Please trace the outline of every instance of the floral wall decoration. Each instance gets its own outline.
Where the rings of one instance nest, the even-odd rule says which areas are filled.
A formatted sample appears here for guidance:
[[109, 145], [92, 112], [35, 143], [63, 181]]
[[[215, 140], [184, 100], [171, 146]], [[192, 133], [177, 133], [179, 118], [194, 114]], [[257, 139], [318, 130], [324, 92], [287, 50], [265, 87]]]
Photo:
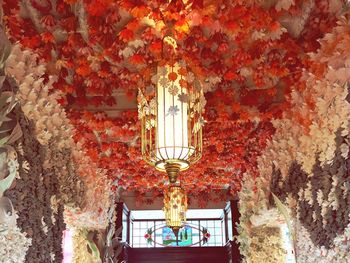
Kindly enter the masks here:
[[250, 257], [251, 262], [260, 262], [265, 259], [269, 259], [269, 262], [273, 262], [278, 263], [284, 262], [286, 257], [285, 252], [283, 248], [283, 241], [281, 235], [281, 231], [279, 227], [263, 226], [258, 227], [254, 227], [251, 233], [253, 237], [252, 240], [251, 247], [255, 252], [251, 258]]
[[[44, 148], [42, 160], [43, 169], [49, 174], [59, 180], [59, 194], [57, 197], [57, 202], [66, 205], [65, 216], [66, 222], [73, 227], [78, 226], [82, 224], [86, 227], [97, 228], [104, 228], [107, 223], [105, 215], [107, 212], [109, 200], [108, 181], [103, 179], [103, 171], [92, 164], [79, 145], [74, 143], [72, 138], [73, 128], [66, 116], [65, 112], [58, 103], [58, 95], [55, 93], [50, 93], [50, 88], [55, 80], [53, 76], [47, 79], [43, 76], [45, 71], [45, 65], [38, 60], [38, 56], [27, 50], [22, 51], [20, 45], [15, 45], [9, 58], [6, 64], [6, 73], [14, 78], [19, 87], [17, 95], [18, 100], [25, 115], [29, 120], [35, 121], [34, 130], [35, 136]], [[105, 206], [101, 207], [101, 201]]]
[[[304, 249], [302, 243], [304, 238], [309, 241], [322, 252], [312, 260], [307, 262], [316, 262], [319, 258], [326, 257], [326, 260], [338, 260], [347, 258], [350, 254], [350, 243], [346, 237], [347, 229], [350, 225], [350, 194], [349, 190], [350, 182], [350, 161], [348, 148], [349, 136], [341, 136], [341, 129], [337, 133], [336, 142], [337, 146], [334, 158], [332, 164], [327, 164], [322, 167], [319, 160], [314, 166], [310, 177], [302, 170], [300, 165], [294, 163], [290, 168], [289, 174], [286, 180], [281, 180], [281, 175], [279, 171], [274, 171], [271, 190], [278, 195], [285, 201], [287, 197], [295, 199], [297, 211], [298, 225], [301, 229], [301, 233], [297, 238], [298, 248], [297, 253], [305, 260], [310, 248]], [[295, 179], [302, 178], [299, 180]]]
[[[7, 157], [7, 167], [3, 162], [6, 158], [1, 158], [1, 203], [0, 207], [1, 245], [0, 262], [62, 262], [62, 233], [65, 228], [63, 216], [63, 202], [58, 202], [60, 186], [57, 175], [52, 171], [44, 169], [44, 162], [45, 150], [36, 139], [33, 124], [23, 115], [16, 93], [18, 89], [16, 83], [11, 77], [3, 76], [1, 80], [2, 89], [1, 98], [1, 148], [2, 155]], [[6, 62], [1, 65], [7, 65], [11, 56], [9, 51]]]
[[123, 253], [123, 247], [120, 241], [119, 237], [122, 231], [122, 227], [116, 228], [116, 221], [117, 219], [116, 214], [115, 203], [113, 203], [108, 212], [108, 225], [106, 229], [102, 230], [74, 229], [73, 242], [74, 246], [73, 251], [73, 263], [88, 262], [92, 263], [103, 262], [110, 263], [119, 262], [121, 254]]
[[297, 230], [297, 239], [301, 241], [297, 243], [297, 251], [299, 251], [298, 256], [298, 262], [306, 262], [317, 263], [315, 262], [326, 263], [330, 262], [339, 263], [345, 262], [348, 260], [350, 252], [349, 240], [348, 239], [350, 232], [349, 233], [350, 228], [348, 226], [343, 235], [337, 236], [334, 240], [334, 245], [332, 249], [327, 249], [323, 247], [316, 246], [310, 238], [310, 234], [300, 222], [297, 222], [296, 226]]
[[16, 180], [16, 185], [5, 194], [13, 201], [14, 207], [18, 213], [18, 217], [17, 222], [20, 229], [28, 234], [32, 241], [27, 253], [25, 262], [61, 262], [63, 257], [62, 252], [62, 234], [65, 227], [63, 216], [63, 203], [55, 203], [60, 188], [58, 178], [43, 170], [43, 163], [44, 149], [35, 138], [33, 124], [27, 122], [23, 114], [19, 111], [17, 115], [23, 132], [23, 137], [19, 145], [21, 154], [18, 157], [20, 165], [19, 170], [20, 179]]
[[100, 263], [102, 262], [100, 252], [96, 244], [92, 238], [95, 234], [94, 232], [89, 231], [85, 229], [78, 229], [74, 231], [73, 238], [73, 262], [76, 263], [80, 262], [95, 263]]
[[249, 251], [254, 237], [251, 231], [253, 216], [266, 213], [273, 204], [271, 192], [275, 194], [289, 206], [291, 215], [294, 219], [294, 228], [296, 235], [296, 253], [298, 262], [345, 262], [350, 256], [348, 236], [349, 222], [349, 199], [348, 190], [350, 181], [349, 172], [349, 150], [350, 108], [348, 82], [350, 78], [350, 68], [347, 62], [350, 57], [350, 52], [346, 47], [350, 42], [348, 34], [350, 26], [348, 11], [339, 18], [336, 27], [319, 41], [320, 49], [316, 52], [310, 53], [311, 63], [309, 69], [304, 71], [303, 75], [304, 87], [301, 91], [294, 87], [291, 93], [291, 108], [284, 112], [281, 119], [272, 121], [276, 131], [263, 152], [258, 158], [259, 176], [256, 180], [246, 173], [240, 194], [241, 204], [240, 210], [242, 215], [238, 240], [241, 244], [242, 251], [248, 262], [254, 255]]
[[2, 29], [2, 18], [0, 15], [0, 52], [1, 56], [0, 61], [0, 128], [1, 135], [0, 138], [0, 262], [24, 262], [27, 251], [31, 245], [32, 241], [26, 232], [18, 226], [19, 221], [18, 210], [13, 208], [13, 200], [6, 196], [14, 182], [20, 180], [18, 153], [13, 145], [22, 137], [22, 131], [16, 117], [13, 113], [13, 110], [16, 106], [17, 102], [11, 88], [11, 82], [4, 74], [4, 65], [10, 53], [11, 46]]

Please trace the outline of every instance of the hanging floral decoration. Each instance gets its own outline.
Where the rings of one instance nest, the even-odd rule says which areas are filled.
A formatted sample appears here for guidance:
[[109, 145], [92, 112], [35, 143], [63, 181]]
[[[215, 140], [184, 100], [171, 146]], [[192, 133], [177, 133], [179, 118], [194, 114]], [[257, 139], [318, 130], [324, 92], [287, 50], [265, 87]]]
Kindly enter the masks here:
[[[82, 224], [87, 227], [89, 224], [94, 228], [104, 228], [108, 222], [106, 218], [110, 196], [108, 191], [109, 185], [107, 181], [101, 178], [96, 180], [97, 175], [103, 175], [103, 170], [96, 167], [85, 155], [79, 143], [74, 143], [72, 134], [74, 129], [62, 108], [57, 101], [60, 96], [56, 93], [50, 93], [50, 89], [55, 81], [54, 77], [49, 77], [45, 80], [44, 74], [46, 67], [31, 50], [22, 50], [20, 45], [15, 45], [12, 49], [11, 53], [6, 63], [6, 71], [7, 75], [12, 77], [18, 86], [18, 91], [16, 95], [24, 114], [29, 120], [34, 122], [34, 127], [35, 139], [43, 148], [40, 152], [42, 157], [36, 161], [41, 170], [45, 171], [58, 181], [59, 185], [59, 192], [58, 201], [66, 206], [65, 215], [67, 223], [72, 226], [78, 226]], [[101, 207], [101, 200], [106, 203]], [[35, 149], [38, 147], [32, 145]]]
[[[177, 53], [195, 74], [195, 79], [202, 82], [207, 103], [206, 108], [204, 138], [205, 155], [195, 168], [182, 175], [184, 186], [195, 195], [206, 193], [227, 184], [233, 193], [240, 189], [242, 174], [249, 169], [257, 177], [256, 160], [274, 130], [269, 120], [281, 117], [281, 113], [289, 107], [291, 87], [296, 84], [299, 90], [303, 89], [303, 81], [299, 82], [302, 69], [309, 66], [307, 52], [315, 50], [320, 46], [316, 40], [336, 23], [337, 5], [322, 6], [321, 1], [278, 1], [273, 4], [266, 4], [261, 1], [157, 1], [137, 1], [121, 0], [116, 2], [104, 1], [60, 1], [6, 1], [3, 7], [8, 31], [13, 41], [20, 41], [23, 46], [33, 49], [47, 64], [46, 74], [58, 77], [52, 88], [61, 91], [60, 103], [66, 108], [69, 117], [76, 129], [74, 136], [97, 166], [106, 169], [108, 178], [126, 189], [133, 189], [160, 194], [166, 179], [163, 174], [156, 174], [140, 160], [139, 147], [139, 130], [136, 110], [123, 113], [117, 118], [112, 118], [100, 111], [99, 107], [113, 107], [118, 105], [113, 93], [122, 92], [134, 99], [139, 86], [152, 90], [149, 65], [159, 60], [161, 56], [163, 38], [171, 28], [177, 43]], [[188, 100], [183, 94], [178, 94], [180, 100]], [[98, 111], [87, 111], [94, 106]], [[176, 108], [169, 111], [176, 113]]]
[[[349, 106], [346, 100], [349, 96], [346, 84], [349, 79], [349, 16], [345, 0], [281, 0], [271, 1], [249, 0], [216, 1], [211, 0], [163, 1], [102, 0], [90, 1], [83, 0], [31, 1], [15, 0], [3, 2], [5, 26], [12, 42], [17, 42], [6, 73], [14, 78], [19, 87], [18, 97], [25, 115], [35, 123], [36, 136], [41, 145], [56, 145], [59, 150], [71, 149], [79, 177], [74, 179], [74, 186], [81, 180], [85, 193], [82, 198], [68, 208], [66, 214], [67, 222], [98, 228], [105, 226], [110, 189], [134, 190], [140, 195], [151, 192], [154, 196], [162, 194], [166, 181], [165, 175], [155, 172], [141, 160], [138, 115], [137, 108], [118, 113], [116, 117], [108, 115], [108, 109], [119, 107], [115, 93], [122, 93], [135, 102], [137, 92], [141, 86], [145, 93], [153, 91], [152, 72], [148, 66], [159, 60], [162, 52], [162, 41], [171, 28], [177, 43], [176, 51], [203, 86], [205, 107], [204, 156], [191, 170], [181, 173], [181, 183], [188, 193], [203, 200], [203, 206], [211, 193], [226, 187], [232, 195], [239, 192], [241, 203], [241, 215], [240, 234], [241, 250], [247, 260], [254, 257], [250, 242], [258, 233], [252, 231], [251, 216], [270, 209], [271, 176], [277, 171], [280, 175], [279, 185], [292, 192], [284, 199], [297, 219], [300, 215], [309, 218], [300, 235], [306, 239], [305, 246], [299, 243], [301, 259], [311, 248], [329, 253], [331, 261], [338, 256], [347, 257], [347, 246], [338, 248], [348, 230], [342, 225], [326, 232], [332, 239], [319, 250], [320, 243], [315, 236], [323, 225], [328, 226], [330, 217], [344, 218], [339, 193], [347, 188], [347, 178], [333, 167], [347, 162]], [[289, 170], [298, 167], [298, 172], [311, 186], [295, 189], [287, 183], [291, 175]], [[331, 171], [333, 187], [327, 190], [312, 184], [312, 177], [320, 171], [322, 180], [327, 176], [324, 171]], [[308, 205], [318, 210], [312, 216], [316, 229], [310, 229], [310, 215], [303, 212]], [[176, 89], [168, 87], [182, 102], [190, 99]], [[326, 214], [339, 205], [342, 209], [341, 216]], [[151, 105], [142, 105], [141, 113], [151, 111]], [[178, 112], [175, 106], [167, 112], [174, 115]], [[343, 139], [341, 146], [335, 142], [340, 135]], [[186, 76], [186, 86], [194, 76]], [[174, 80], [176, 75], [172, 74], [167, 77]], [[299, 202], [306, 202], [304, 209]], [[30, 61], [28, 71], [26, 61]]]
[[[292, 90], [291, 97], [291, 108], [284, 112], [281, 119], [272, 121], [276, 131], [258, 160], [260, 177], [254, 180], [247, 173], [244, 179], [242, 190], [240, 194], [241, 205], [240, 209], [241, 213], [240, 234], [238, 238], [241, 244], [242, 252], [248, 259], [252, 257], [251, 242], [253, 236], [251, 232], [251, 220], [254, 215], [264, 213], [271, 205], [271, 192], [277, 194], [290, 209], [290, 214], [294, 218], [296, 237], [296, 255], [299, 262], [345, 262], [349, 255], [348, 229], [349, 225], [348, 187], [349, 181], [348, 171], [349, 155], [349, 124], [350, 110], [348, 80], [350, 79], [350, 71], [347, 61], [350, 55], [346, 46], [350, 40], [345, 32], [349, 31], [349, 17], [347, 12], [340, 17], [336, 27], [319, 41], [321, 46], [318, 51], [310, 54], [311, 60], [309, 71], [305, 71], [302, 78], [306, 82], [303, 91]], [[303, 120], [304, 125], [295, 125]]]
[[[22, 178], [23, 174], [20, 171], [22, 167], [25, 171], [25, 173], [29, 173], [29, 165], [27, 161], [25, 163], [20, 161], [22, 151], [18, 147], [14, 147], [22, 137], [23, 133], [17, 117], [14, 113], [16, 106], [18, 102], [13, 91], [10, 79], [5, 76], [4, 71], [4, 67], [10, 53], [11, 46], [2, 29], [0, 28], [0, 36], [1, 40], [0, 47], [0, 51], [1, 55], [0, 60], [0, 262], [12, 262], [16, 263], [24, 262], [29, 248], [32, 244], [32, 239], [28, 232], [21, 227], [20, 218], [14, 198], [9, 198], [8, 195], [14, 183], [18, 183]], [[0, 27], [2, 22], [0, 16]]]

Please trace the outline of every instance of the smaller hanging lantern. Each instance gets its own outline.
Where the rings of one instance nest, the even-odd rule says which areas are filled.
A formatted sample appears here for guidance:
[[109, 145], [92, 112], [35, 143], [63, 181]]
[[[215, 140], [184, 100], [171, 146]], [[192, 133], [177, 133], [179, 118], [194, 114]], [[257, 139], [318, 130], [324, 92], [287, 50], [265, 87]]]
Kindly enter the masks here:
[[168, 227], [172, 228], [175, 235], [177, 237], [179, 230], [183, 225], [186, 221], [187, 201], [187, 196], [184, 190], [178, 185], [170, 185], [168, 189], [165, 190], [164, 195], [164, 208], [166, 223]]

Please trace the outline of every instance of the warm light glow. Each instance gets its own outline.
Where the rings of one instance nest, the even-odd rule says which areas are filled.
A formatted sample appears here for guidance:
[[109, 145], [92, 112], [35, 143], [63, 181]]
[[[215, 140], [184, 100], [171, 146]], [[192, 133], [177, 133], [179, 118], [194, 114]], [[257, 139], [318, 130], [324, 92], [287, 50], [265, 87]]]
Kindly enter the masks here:
[[172, 185], [165, 191], [164, 196], [164, 210], [166, 222], [167, 226], [174, 228], [180, 228], [186, 220], [187, 202], [187, 197], [185, 192], [180, 186]]
[[201, 158], [203, 149], [202, 144], [202, 129], [204, 122], [202, 115], [205, 104], [205, 100], [201, 83], [195, 76], [185, 61], [180, 60], [176, 61], [171, 60], [167, 61], [161, 61], [154, 70], [150, 81], [140, 88], [138, 96], [138, 115], [141, 122], [141, 149], [144, 160], [155, 167], [159, 170], [167, 173], [171, 182], [176, 182], [178, 172], [186, 169]]
[[[180, 67], [177, 63], [173, 67], [169, 66], [159, 67], [158, 70], [165, 70], [169, 73], [176, 73], [178, 77], [175, 81], [169, 82], [165, 86], [163, 82], [164, 78], [159, 78], [157, 86], [157, 100], [158, 104], [157, 113], [157, 152], [156, 154], [158, 159], [167, 160], [179, 162], [183, 170], [189, 165], [185, 162], [180, 162], [177, 160], [183, 160], [185, 161], [190, 157], [194, 150], [190, 148], [188, 141], [188, 103], [181, 102], [175, 94], [184, 94], [188, 95], [187, 89], [180, 87], [180, 77], [178, 73]], [[157, 167], [163, 169], [164, 166], [164, 162], [157, 164]]]

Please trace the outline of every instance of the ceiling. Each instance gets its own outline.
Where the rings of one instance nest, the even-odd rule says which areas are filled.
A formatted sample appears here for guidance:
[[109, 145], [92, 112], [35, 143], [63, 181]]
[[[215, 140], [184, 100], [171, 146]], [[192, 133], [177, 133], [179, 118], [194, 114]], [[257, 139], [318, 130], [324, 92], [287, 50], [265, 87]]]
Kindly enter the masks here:
[[[165, 175], [148, 166], [142, 161], [140, 149], [140, 124], [137, 117], [136, 91], [149, 83], [150, 71], [161, 57], [161, 39], [170, 32], [177, 42], [177, 53], [195, 73], [196, 78], [202, 83], [207, 103], [205, 108], [204, 153], [200, 161], [180, 176], [180, 180], [193, 199], [218, 201], [214, 194], [225, 189], [231, 197], [240, 190], [243, 173], [248, 172], [252, 176], [259, 176], [257, 169], [257, 159], [275, 131], [270, 120], [280, 118], [289, 108], [290, 91], [292, 86], [303, 88], [302, 70], [311, 66], [307, 53], [316, 50], [319, 46], [318, 39], [331, 30], [328, 25], [335, 24], [336, 11], [334, 5], [344, 5], [345, 1], [332, 1], [332, 5], [326, 1], [316, 0], [265, 0], [188, 0], [184, 1], [100, 0], [87, 1], [79, 0], [36, 0], [24, 1], [14, 0], [4, 2], [5, 23], [12, 42], [19, 41], [23, 47], [33, 49], [47, 64], [47, 75], [55, 75], [57, 79], [52, 91], [59, 91], [61, 95], [60, 103], [66, 110], [71, 121], [76, 128], [75, 140], [81, 142], [86, 152], [99, 167], [106, 170], [113, 191], [122, 190], [134, 193], [123, 197], [130, 206], [153, 197], [161, 196], [168, 179]], [[160, 208], [156, 200], [149, 208]]]
[[[162, 197], [154, 197], [150, 194], [146, 194], [146, 196], [140, 201], [138, 193], [132, 192], [125, 192], [125, 191], [121, 193], [121, 197], [120, 201], [126, 204], [129, 210], [162, 210], [164, 206]], [[188, 198], [189, 202], [188, 203], [188, 209], [204, 209], [202, 208], [211, 209], [223, 209], [226, 207], [226, 203], [229, 199], [229, 196], [227, 195], [227, 191], [223, 190], [218, 193], [210, 193], [209, 198], [205, 197], [207, 199], [201, 199], [196, 196], [189, 195]]]

